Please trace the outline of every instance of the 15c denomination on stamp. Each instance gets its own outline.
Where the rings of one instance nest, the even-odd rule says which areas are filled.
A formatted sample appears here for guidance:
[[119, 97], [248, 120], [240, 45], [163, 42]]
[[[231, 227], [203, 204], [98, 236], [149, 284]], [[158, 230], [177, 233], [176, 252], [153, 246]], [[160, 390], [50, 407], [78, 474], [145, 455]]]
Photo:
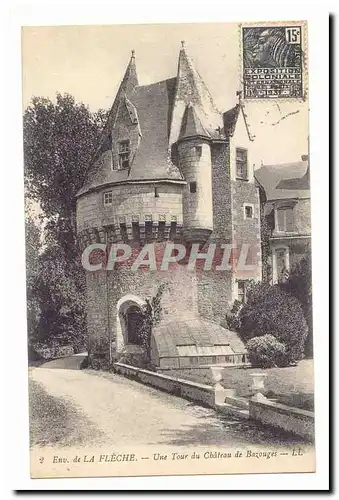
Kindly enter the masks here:
[[300, 25], [272, 26], [267, 25], [261, 26], [241, 26], [244, 99], [250, 99], [303, 98], [303, 50], [302, 45], [303, 35], [302, 30], [304, 26]]

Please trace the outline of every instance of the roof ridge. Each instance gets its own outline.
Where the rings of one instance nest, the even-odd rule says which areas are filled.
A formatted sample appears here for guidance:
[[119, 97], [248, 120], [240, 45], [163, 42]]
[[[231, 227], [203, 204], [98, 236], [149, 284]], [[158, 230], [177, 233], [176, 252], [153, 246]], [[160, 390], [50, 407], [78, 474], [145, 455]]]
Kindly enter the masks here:
[[170, 80], [176, 80], [177, 78], [177, 76], [175, 76], [173, 77], [167, 78], [154, 82], [146, 84], [140, 85], [136, 85], [133, 90], [133, 92], [137, 89], [143, 88], [154, 85], [158, 84], [162, 84]]

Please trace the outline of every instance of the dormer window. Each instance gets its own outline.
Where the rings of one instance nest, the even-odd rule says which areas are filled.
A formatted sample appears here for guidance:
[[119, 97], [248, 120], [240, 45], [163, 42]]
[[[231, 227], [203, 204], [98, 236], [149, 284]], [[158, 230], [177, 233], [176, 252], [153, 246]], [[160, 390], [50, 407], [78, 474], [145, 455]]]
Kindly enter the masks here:
[[236, 148], [236, 178], [239, 179], [244, 180], [248, 180], [248, 153], [247, 149], [241, 148]]
[[118, 144], [118, 155], [119, 169], [128, 169], [130, 164], [130, 141], [128, 140], [123, 140], [125, 141], [120, 141]]
[[276, 210], [276, 231], [279, 232], [293, 232], [294, 228], [293, 217], [293, 208], [291, 207], [282, 207], [277, 209]]

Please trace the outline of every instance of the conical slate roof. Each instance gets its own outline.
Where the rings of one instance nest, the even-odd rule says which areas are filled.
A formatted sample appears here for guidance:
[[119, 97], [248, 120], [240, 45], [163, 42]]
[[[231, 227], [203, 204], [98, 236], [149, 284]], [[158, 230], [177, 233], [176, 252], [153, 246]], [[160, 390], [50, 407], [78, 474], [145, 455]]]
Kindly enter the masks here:
[[169, 141], [171, 145], [178, 140], [185, 111], [188, 105], [193, 105], [195, 112], [204, 128], [208, 133], [211, 138], [220, 139], [220, 135], [219, 131], [222, 124], [221, 114], [217, 109], [210, 93], [194, 65], [192, 60], [188, 57], [183, 41], [183, 45], [180, 51], [179, 55], [176, 90], [173, 108], [170, 136]]
[[[91, 190], [109, 184], [140, 180], [149, 181], [161, 180], [180, 182], [185, 182], [177, 166], [171, 162], [171, 146], [180, 139], [197, 136], [204, 137], [211, 140], [224, 140], [222, 114], [216, 109], [211, 95], [183, 46], [180, 51], [179, 56], [177, 76], [160, 82], [144, 86], [139, 86], [134, 53], [133, 52], [111, 109], [93, 162], [93, 166], [83, 187], [77, 195], [81, 195]], [[131, 121], [131, 126], [137, 131], [138, 145], [132, 155], [129, 169], [119, 170], [114, 168], [112, 147], [119, 138], [114, 136], [114, 129], [117, 117], [124, 108]]]
[[198, 137], [205, 137], [209, 139], [212, 138], [203, 127], [199, 118], [197, 115], [193, 105], [190, 103], [186, 108], [183, 117], [179, 136], [179, 140], [200, 136]]

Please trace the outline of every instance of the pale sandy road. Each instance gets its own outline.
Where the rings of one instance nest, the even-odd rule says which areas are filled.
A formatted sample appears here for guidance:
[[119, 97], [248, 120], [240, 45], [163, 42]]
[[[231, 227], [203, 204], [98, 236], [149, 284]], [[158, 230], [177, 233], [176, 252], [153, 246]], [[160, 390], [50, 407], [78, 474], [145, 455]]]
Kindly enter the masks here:
[[76, 362], [73, 356], [67, 360], [57, 360], [33, 369], [31, 373], [32, 379], [39, 383], [51, 396], [70, 403], [104, 435], [104, 442], [106, 446], [119, 445], [129, 446], [144, 445], [185, 446], [206, 445], [221, 446], [278, 445], [281, 441], [277, 435], [266, 429], [258, 430], [251, 423], [222, 419], [211, 409], [206, 409], [181, 399], [114, 374], [104, 374], [76, 369], [79, 358]]

